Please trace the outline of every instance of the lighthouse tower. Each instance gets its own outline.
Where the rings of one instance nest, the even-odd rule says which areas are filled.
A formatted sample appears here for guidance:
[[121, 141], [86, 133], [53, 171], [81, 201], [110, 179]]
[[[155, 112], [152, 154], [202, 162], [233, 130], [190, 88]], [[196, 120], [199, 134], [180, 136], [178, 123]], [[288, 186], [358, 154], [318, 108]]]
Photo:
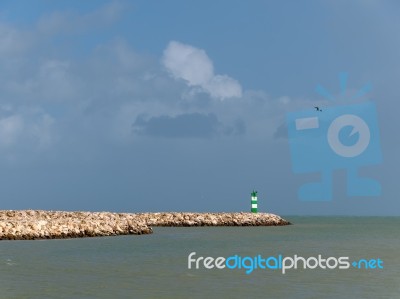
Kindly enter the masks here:
[[251, 211], [252, 213], [256, 213], [258, 212], [257, 195], [257, 191], [252, 190], [254, 191], [252, 192], [251, 193]]

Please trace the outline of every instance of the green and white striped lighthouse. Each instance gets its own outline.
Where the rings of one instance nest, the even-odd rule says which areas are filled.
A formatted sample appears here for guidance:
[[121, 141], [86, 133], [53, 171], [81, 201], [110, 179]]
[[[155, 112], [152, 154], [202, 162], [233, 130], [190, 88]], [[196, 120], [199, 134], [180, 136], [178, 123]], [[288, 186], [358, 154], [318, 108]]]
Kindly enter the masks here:
[[254, 189], [251, 193], [251, 212], [253, 213], [257, 213], [258, 209], [257, 198], [257, 191], [254, 191]]

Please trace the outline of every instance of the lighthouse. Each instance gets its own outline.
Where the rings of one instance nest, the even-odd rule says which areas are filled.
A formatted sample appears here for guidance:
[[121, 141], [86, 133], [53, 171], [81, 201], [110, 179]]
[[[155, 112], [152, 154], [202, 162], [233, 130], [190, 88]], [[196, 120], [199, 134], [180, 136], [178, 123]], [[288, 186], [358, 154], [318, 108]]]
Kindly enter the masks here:
[[257, 213], [258, 209], [257, 198], [257, 191], [252, 190], [254, 191], [252, 192], [251, 193], [251, 212], [253, 213]]

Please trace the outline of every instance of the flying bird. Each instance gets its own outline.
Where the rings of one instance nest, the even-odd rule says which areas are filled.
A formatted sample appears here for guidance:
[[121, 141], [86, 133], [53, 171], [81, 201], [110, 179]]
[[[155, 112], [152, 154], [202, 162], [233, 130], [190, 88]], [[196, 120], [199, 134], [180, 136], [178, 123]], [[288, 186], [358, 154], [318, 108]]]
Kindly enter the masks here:
[[321, 110], [318, 106], [313, 107], [317, 110], [316, 111], [322, 112], [322, 108]]

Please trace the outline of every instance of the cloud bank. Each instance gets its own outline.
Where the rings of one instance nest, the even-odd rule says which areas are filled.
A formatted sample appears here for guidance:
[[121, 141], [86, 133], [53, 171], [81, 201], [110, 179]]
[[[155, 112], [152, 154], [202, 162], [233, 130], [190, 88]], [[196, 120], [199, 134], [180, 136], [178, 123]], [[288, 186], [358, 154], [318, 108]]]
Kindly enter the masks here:
[[233, 125], [225, 125], [220, 122], [214, 113], [203, 114], [201, 113], [187, 113], [174, 116], [163, 115], [146, 119], [145, 115], [139, 115], [133, 125], [135, 132], [142, 135], [171, 138], [209, 138], [221, 135], [240, 135], [245, 133], [245, 126], [244, 122], [240, 120], [236, 120]]
[[170, 41], [158, 56], [137, 52], [127, 40], [121, 37], [85, 44], [85, 54], [78, 54], [74, 51], [61, 51], [66, 42], [70, 42], [72, 36], [83, 34], [89, 35], [97, 29], [109, 26], [121, 17], [123, 6], [113, 2], [85, 15], [72, 12], [56, 12], [43, 16], [29, 28], [23, 29], [0, 20], [0, 36], [5, 41], [0, 46], [0, 65], [4, 71], [0, 76], [0, 152], [19, 157], [31, 157], [26, 149], [35, 149], [34, 153], [45, 154], [65, 151], [82, 151], [86, 148], [99, 148], [104, 144], [130, 145], [140, 141], [140, 137], [163, 138], [219, 138], [249, 134], [263, 137], [269, 134], [276, 121], [271, 113], [280, 103], [274, 104], [264, 92], [243, 91], [240, 83], [231, 76], [216, 73], [212, 60], [204, 50], [178, 41]]

